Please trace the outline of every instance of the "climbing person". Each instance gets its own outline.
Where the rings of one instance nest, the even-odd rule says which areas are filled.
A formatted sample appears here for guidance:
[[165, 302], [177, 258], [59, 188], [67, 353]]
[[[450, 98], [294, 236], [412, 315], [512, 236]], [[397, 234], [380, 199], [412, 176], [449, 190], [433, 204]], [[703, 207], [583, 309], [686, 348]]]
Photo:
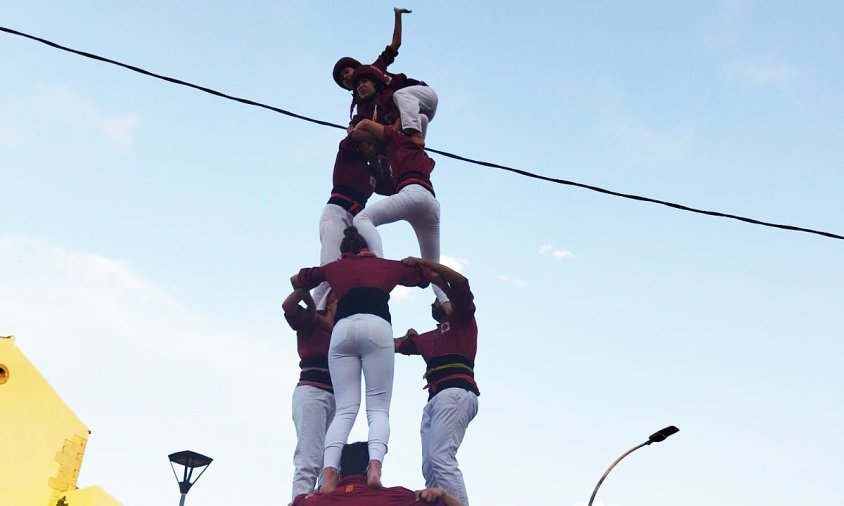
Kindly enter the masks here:
[[[389, 155], [391, 172], [395, 183], [396, 193], [369, 206], [355, 217], [353, 222], [369, 246], [370, 250], [378, 256], [383, 256], [383, 245], [376, 227], [402, 220], [409, 222], [416, 235], [422, 258], [433, 262], [440, 262], [440, 205], [436, 198], [430, 176], [435, 164], [422, 147], [412, 141], [408, 136], [392, 127], [382, 125], [370, 120], [363, 120], [355, 126], [351, 133], [352, 138], [361, 140], [373, 138], [384, 146]], [[442, 290], [434, 286], [434, 292], [440, 302], [447, 305], [448, 299]]]
[[423, 81], [411, 78], [402, 73], [389, 73], [386, 68], [394, 61], [401, 43], [402, 24], [401, 15], [412, 11], [394, 7], [395, 22], [392, 42], [371, 65], [362, 65], [356, 58], [344, 57], [337, 61], [332, 73], [336, 83], [343, 88], [352, 91], [353, 99], [350, 108], [350, 127], [363, 119], [370, 119], [386, 125], [393, 125], [400, 129], [417, 143], [423, 146], [428, 124], [434, 118], [438, 104], [438, 97], [435, 91]]
[[[343, 238], [343, 231], [353, 223], [354, 216], [362, 210], [373, 193], [388, 195], [395, 193], [394, 184], [388, 168], [384, 166], [377, 147], [372, 139], [356, 141], [346, 136], [339, 144], [333, 171], [331, 193], [321, 215], [319, 224], [320, 250], [320, 266], [341, 258], [340, 245]], [[326, 305], [326, 297], [329, 291], [328, 283], [324, 282], [314, 290], [313, 297], [317, 304], [317, 309], [322, 310]]]

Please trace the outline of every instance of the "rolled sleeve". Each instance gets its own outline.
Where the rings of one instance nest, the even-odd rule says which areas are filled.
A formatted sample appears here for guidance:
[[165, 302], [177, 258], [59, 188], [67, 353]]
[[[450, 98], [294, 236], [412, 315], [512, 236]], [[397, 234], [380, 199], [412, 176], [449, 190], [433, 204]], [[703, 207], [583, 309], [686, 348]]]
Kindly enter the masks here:
[[400, 284], [407, 286], [414, 286], [424, 288], [429, 285], [431, 278], [431, 272], [430, 268], [421, 265], [413, 266], [407, 266], [403, 265], [404, 269], [403, 275]]
[[397, 348], [396, 347], [396, 352], [405, 355], [420, 355], [421, 353], [418, 349], [412, 337], [407, 337], [407, 338], [399, 340], [399, 344]]
[[315, 267], [311, 268], [302, 268], [297, 276], [297, 282], [301, 288], [309, 290], [314, 288], [324, 281], [325, 281], [324, 269], [321, 267]]
[[385, 49], [379, 56], [376, 61], [372, 63], [372, 66], [377, 67], [379, 70], [386, 71], [387, 67], [395, 61], [395, 57], [398, 55], [398, 51], [393, 51], [391, 46], [387, 45]]

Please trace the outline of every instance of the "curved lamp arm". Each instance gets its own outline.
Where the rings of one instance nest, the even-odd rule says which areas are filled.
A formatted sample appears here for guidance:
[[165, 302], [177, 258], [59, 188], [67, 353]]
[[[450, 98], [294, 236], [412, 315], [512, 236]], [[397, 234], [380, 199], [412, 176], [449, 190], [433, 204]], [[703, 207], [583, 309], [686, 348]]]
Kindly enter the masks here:
[[655, 442], [661, 442], [671, 435], [672, 435], [680, 431], [676, 426], [668, 426], [651, 435], [647, 441], [632, 448], [623, 454], [611, 464], [602, 476], [596, 485], [589, 501], [588, 506], [592, 506], [598, 490], [602, 483], [613, 468], [624, 458], [631, 453], [640, 448], [651, 444]]

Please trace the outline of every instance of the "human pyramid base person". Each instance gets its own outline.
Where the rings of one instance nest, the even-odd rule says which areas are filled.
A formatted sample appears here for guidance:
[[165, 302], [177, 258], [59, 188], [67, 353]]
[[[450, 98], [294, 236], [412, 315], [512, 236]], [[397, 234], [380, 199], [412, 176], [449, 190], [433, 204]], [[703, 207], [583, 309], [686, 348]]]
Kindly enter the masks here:
[[[479, 391], [473, 375], [478, 336], [473, 299], [466, 277], [440, 263], [440, 209], [430, 177], [435, 164], [424, 149], [427, 127], [437, 111], [437, 95], [425, 82], [388, 72], [401, 44], [402, 16], [409, 11], [395, 7], [393, 40], [370, 66], [349, 57], [340, 58], [333, 69], [333, 80], [353, 94], [348, 132], [338, 148], [330, 197], [320, 220], [321, 255], [319, 267], [304, 268], [290, 278], [294, 291], [282, 303], [286, 320], [296, 332], [301, 372], [293, 397], [293, 418], [297, 433], [292, 504], [320, 505], [336, 502], [341, 496], [347, 504], [387, 504], [415, 504], [468, 505], [466, 487], [455, 457], [468, 426], [477, 413]], [[425, 377], [428, 396], [421, 423], [422, 470], [427, 488], [412, 496], [382, 485], [381, 475], [390, 435], [389, 418], [396, 353], [422, 356], [427, 366]], [[403, 337], [393, 338], [388, 294], [398, 285], [425, 287], [432, 283], [436, 298], [431, 310], [438, 327], [422, 335], [410, 328]], [[386, 260], [377, 226], [398, 221], [410, 222], [418, 240], [421, 258], [409, 257], [401, 261]], [[366, 410], [369, 430], [367, 443], [345, 444], [361, 406], [361, 373], [365, 379]], [[367, 208], [372, 193], [386, 196]]]

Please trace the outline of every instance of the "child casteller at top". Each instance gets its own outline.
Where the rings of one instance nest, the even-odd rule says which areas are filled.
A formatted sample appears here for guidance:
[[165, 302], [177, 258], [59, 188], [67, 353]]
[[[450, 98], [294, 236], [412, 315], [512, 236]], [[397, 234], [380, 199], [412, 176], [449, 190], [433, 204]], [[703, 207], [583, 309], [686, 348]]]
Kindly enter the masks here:
[[[394, 62], [401, 44], [402, 23], [401, 16], [412, 11], [402, 8], [394, 8], [395, 21], [392, 41], [372, 65], [363, 65], [356, 59], [349, 57], [339, 58], [333, 69], [333, 77], [336, 83], [343, 88], [352, 91], [353, 99], [350, 107], [351, 127], [363, 119], [369, 119], [381, 124], [398, 127], [416, 143], [422, 145], [424, 141], [427, 123], [433, 119], [437, 108], [438, 98], [434, 90], [425, 83], [408, 77], [404, 74], [394, 74], [387, 71], [387, 67]], [[352, 114], [356, 107], [356, 114]]]

